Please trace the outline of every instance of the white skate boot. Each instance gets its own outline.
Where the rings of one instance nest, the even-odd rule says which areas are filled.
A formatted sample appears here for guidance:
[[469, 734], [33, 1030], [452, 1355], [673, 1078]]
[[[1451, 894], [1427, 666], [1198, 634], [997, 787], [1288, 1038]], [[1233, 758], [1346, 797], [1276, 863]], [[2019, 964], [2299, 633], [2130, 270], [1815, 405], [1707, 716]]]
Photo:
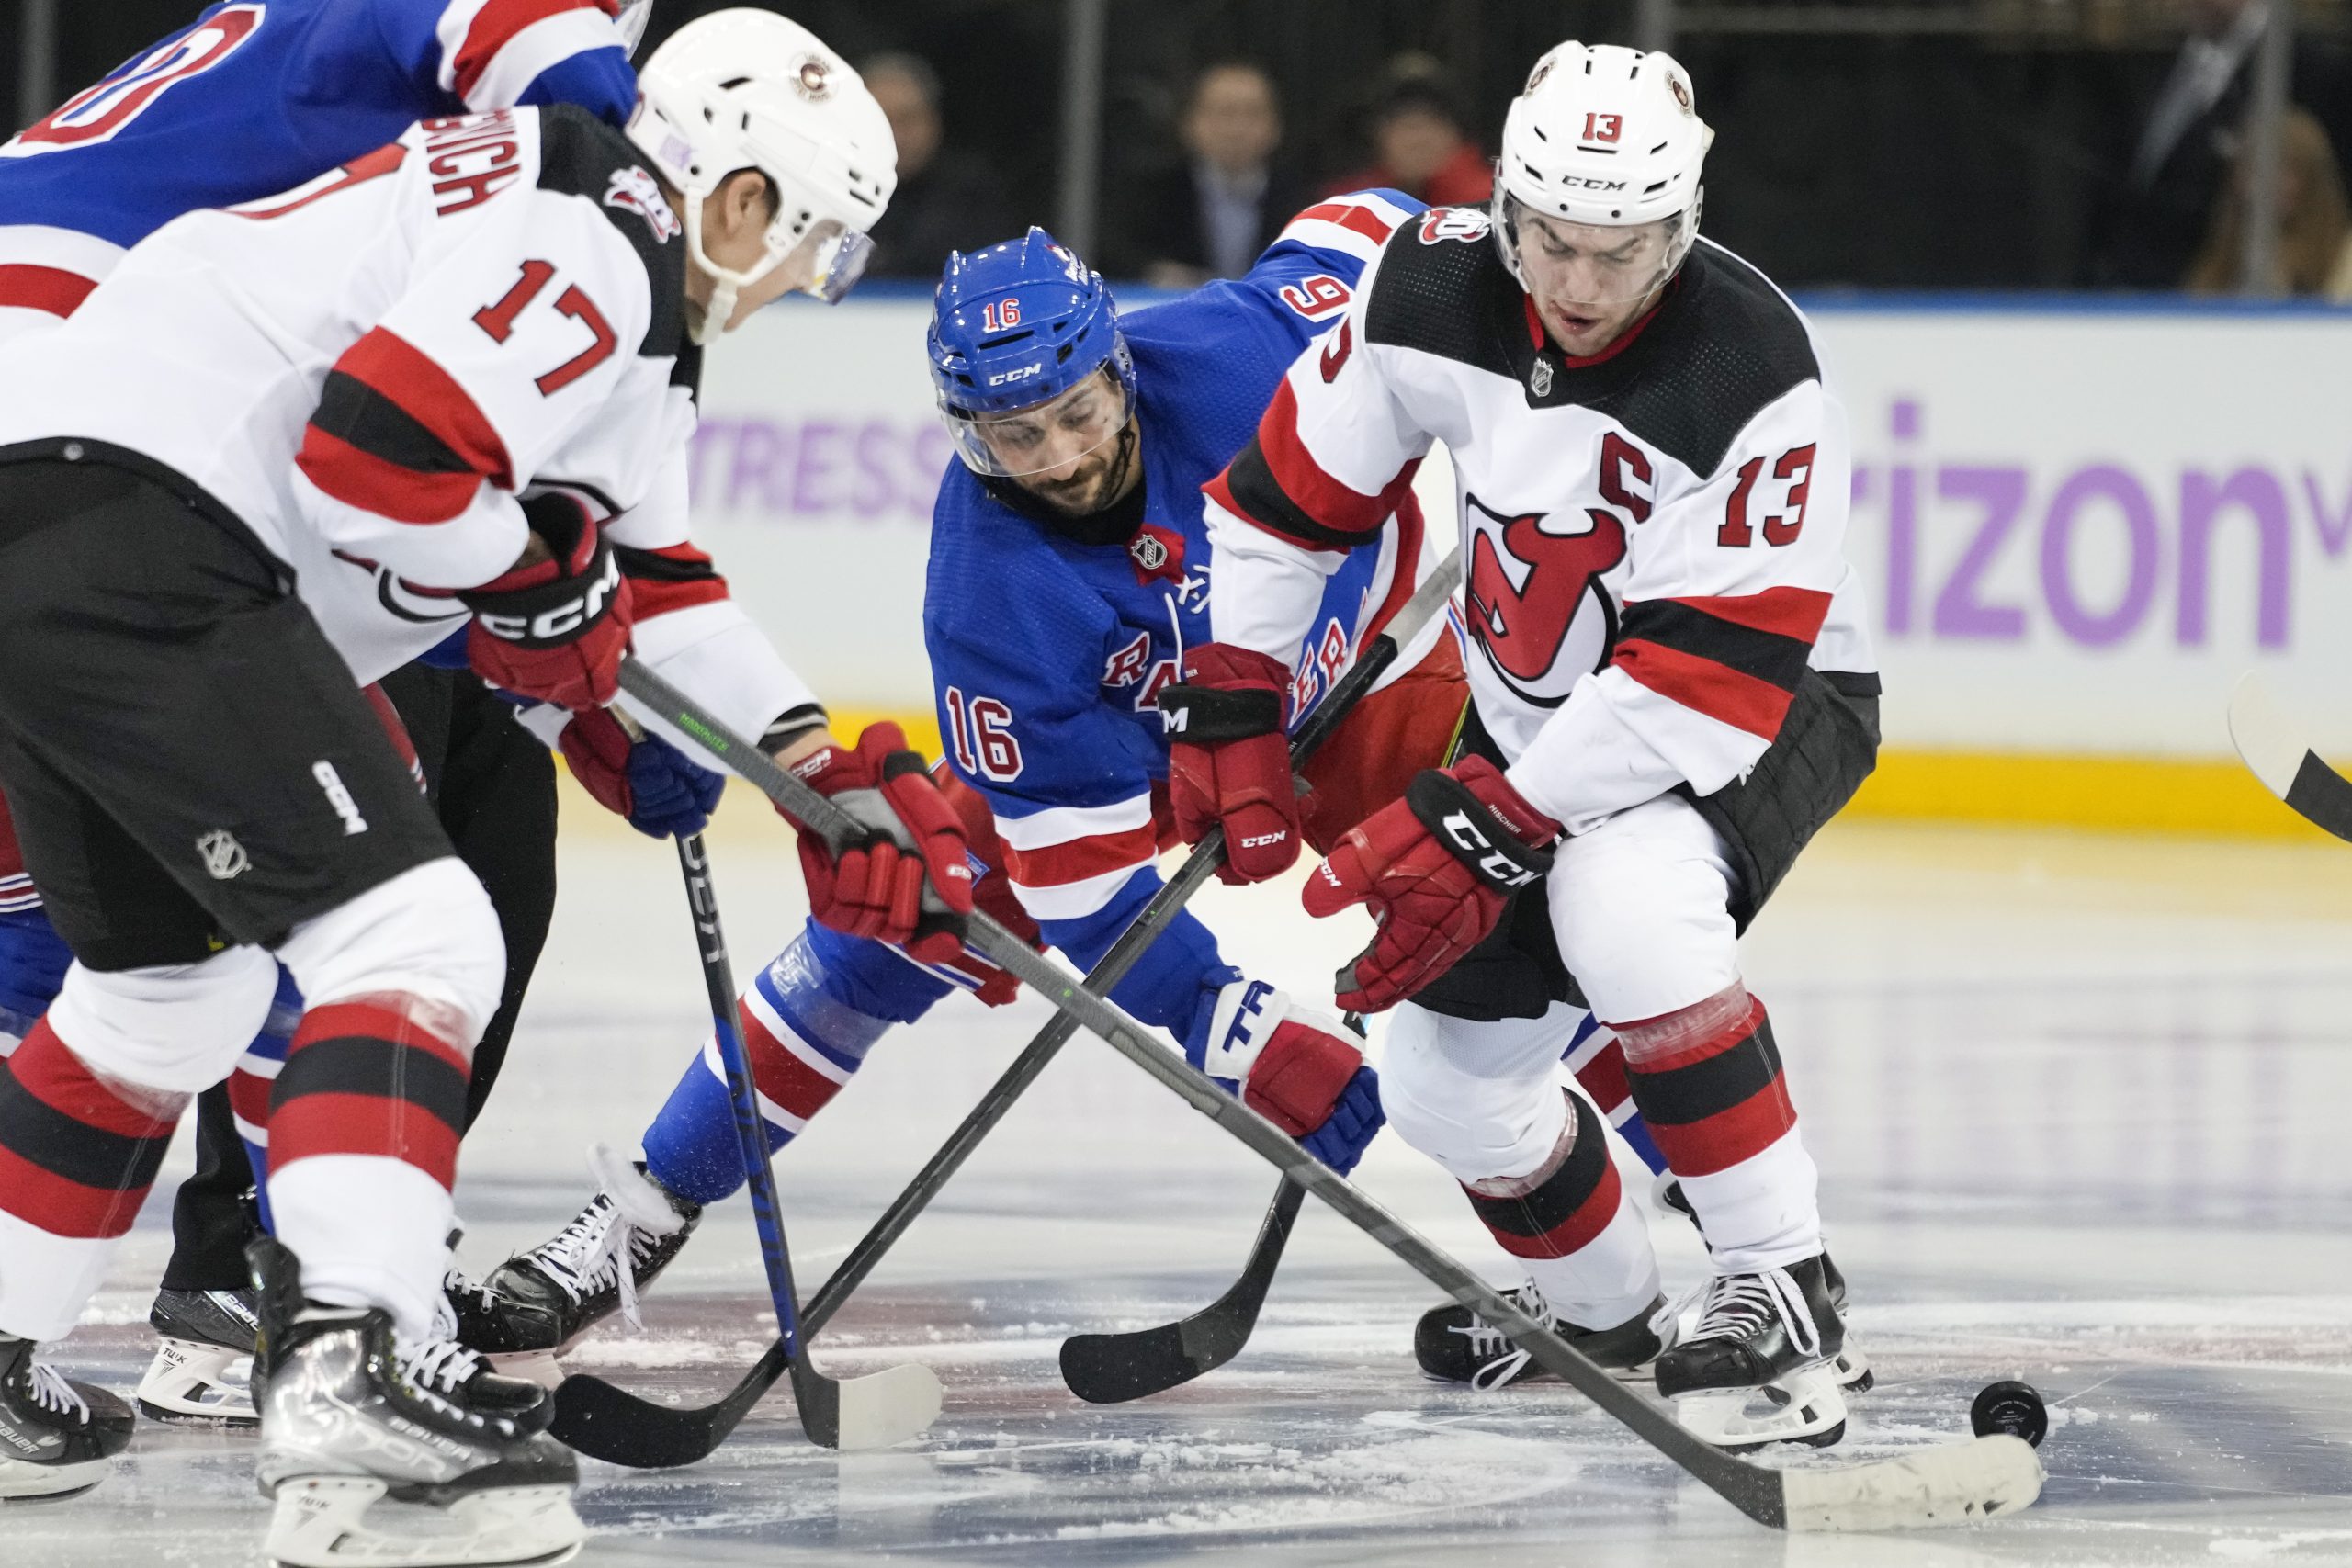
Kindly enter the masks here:
[[[1675, 1403], [1677, 1420], [1702, 1439], [1733, 1452], [1783, 1440], [1826, 1448], [1844, 1435], [1847, 1409], [1833, 1364], [1843, 1342], [1843, 1324], [1827, 1289], [1824, 1258], [1817, 1255], [1786, 1267], [1712, 1277], [1652, 1320], [1670, 1342], [1655, 1361], [1657, 1390]], [[1688, 1336], [1676, 1333], [1682, 1310], [1695, 1303], [1701, 1307], [1699, 1321]]]

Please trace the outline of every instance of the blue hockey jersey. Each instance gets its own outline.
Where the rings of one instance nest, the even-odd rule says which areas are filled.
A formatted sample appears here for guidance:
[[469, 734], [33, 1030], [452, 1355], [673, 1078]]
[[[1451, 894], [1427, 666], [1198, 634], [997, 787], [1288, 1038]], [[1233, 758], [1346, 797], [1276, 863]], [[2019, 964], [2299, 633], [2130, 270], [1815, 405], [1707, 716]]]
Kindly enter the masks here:
[[[1091, 965], [1159, 886], [1154, 789], [1169, 765], [1157, 694], [1177, 679], [1183, 649], [1211, 640], [1208, 611], [1216, 569], [1204, 525], [1202, 488], [1246, 445], [1287, 368], [1347, 307], [1360, 275], [1394, 227], [1424, 208], [1401, 193], [1379, 190], [1334, 198], [1296, 217], [1246, 276], [1121, 316], [1135, 363], [1144, 475], [1144, 522], [1128, 546], [1075, 543], [1000, 502], [961, 465], [952, 465], [935, 504], [924, 608], [925, 635], [948, 764], [989, 802], [1015, 893], [1055, 946]], [[1354, 555], [1329, 582], [1292, 690], [1293, 725], [1308, 714], [1362, 642], [1412, 592], [1419, 547], [1417, 512], [1390, 522], [1382, 549]], [[1219, 958], [1207, 931], [1183, 916], [1117, 994], [1140, 1018], [1183, 1032]]]
[[525, 105], [573, 102], [621, 125], [638, 96], [616, 0], [238, 0], [209, 7], [197, 21], [80, 93], [0, 148], [0, 335], [72, 311], [126, 249], [175, 217], [198, 209], [234, 205], [290, 188], [392, 141], [418, 119]]

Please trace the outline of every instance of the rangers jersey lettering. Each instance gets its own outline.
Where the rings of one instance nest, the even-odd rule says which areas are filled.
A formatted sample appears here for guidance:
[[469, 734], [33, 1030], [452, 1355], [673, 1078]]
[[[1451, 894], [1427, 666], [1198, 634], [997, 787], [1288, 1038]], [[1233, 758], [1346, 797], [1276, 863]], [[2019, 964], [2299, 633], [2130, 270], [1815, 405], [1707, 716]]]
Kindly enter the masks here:
[[1209, 487], [1208, 532], [1218, 549], [1248, 563], [1227, 572], [1212, 617], [1218, 637], [1293, 660], [1326, 579], [1369, 541], [1433, 439], [1446, 442], [1455, 465], [1472, 688], [1479, 716], [1530, 801], [1576, 831], [1681, 784], [1706, 795], [1746, 774], [1771, 742], [1805, 668], [1872, 672], [1857, 577], [1841, 554], [1850, 479], [1845, 414], [1823, 378], [1808, 322], [1765, 276], [1730, 253], [1702, 239], [1660, 302], [1607, 351], [1579, 359], [1549, 345], [1531, 303], [1497, 254], [1483, 213], [1438, 209], [1394, 236], [1324, 350], [1294, 365], [1249, 446]]
[[197, 20], [84, 90], [0, 148], [0, 337], [68, 315], [130, 247], [169, 220], [196, 209], [233, 205], [285, 189], [390, 141], [417, 119], [526, 105], [575, 102], [617, 126], [632, 112], [637, 92], [616, 0], [237, 0], [208, 8]]
[[236, 513], [293, 570], [299, 592], [363, 684], [416, 659], [466, 620], [454, 592], [491, 581], [515, 561], [527, 537], [521, 496], [560, 488], [582, 501], [631, 565], [655, 580], [640, 604], [635, 647], [739, 728], [757, 733], [780, 713], [809, 700], [685, 538], [685, 452], [695, 415], [675, 371], [684, 333], [684, 244], [675, 218], [625, 136], [578, 107], [561, 106], [424, 121], [395, 141], [275, 197], [176, 220], [137, 246], [69, 321], [0, 347], [0, 384], [43, 389], [0, 406], [0, 444], [47, 437], [90, 437], [141, 452], [186, 476]]
[[[1158, 884], [1154, 785], [1166, 777], [1168, 743], [1156, 696], [1176, 678], [1184, 649], [1209, 639], [1210, 606], [1227, 566], [1205, 532], [1200, 487], [1244, 445], [1287, 366], [1346, 311], [1362, 275], [1389, 233], [1417, 218], [1421, 206], [1392, 191], [1339, 197], [1301, 213], [1247, 276], [1122, 317], [1136, 367], [1145, 474], [1140, 513], [1119, 537], [1073, 537], [1090, 525], [1051, 528], [1003, 503], [961, 464], [951, 466], [936, 503], [923, 620], [949, 764], [990, 804], [1015, 892], [1055, 945], [1091, 964]], [[1368, 547], [1318, 582], [1306, 612], [1313, 629], [1291, 649], [1293, 719], [1309, 713], [1367, 637], [1408, 597], [1422, 567], [1420, 515], [1408, 497], [1393, 515], [1367, 521]], [[1189, 919], [1148, 956], [1170, 1006], [1189, 1009], [1216, 955], [1213, 940]]]

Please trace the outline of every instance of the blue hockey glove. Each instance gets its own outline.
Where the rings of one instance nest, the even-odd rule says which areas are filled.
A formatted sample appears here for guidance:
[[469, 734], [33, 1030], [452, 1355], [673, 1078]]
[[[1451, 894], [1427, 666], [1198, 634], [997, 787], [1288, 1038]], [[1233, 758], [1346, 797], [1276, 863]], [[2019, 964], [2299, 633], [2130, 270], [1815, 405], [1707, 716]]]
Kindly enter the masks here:
[[656, 736], [632, 739], [610, 713], [601, 708], [574, 713], [557, 739], [574, 776], [600, 804], [624, 817], [639, 830], [655, 838], [685, 837], [703, 830], [724, 789], [724, 775], [701, 768]]
[[1261, 981], [1237, 979], [1213, 992], [1187, 1043], [1187, 1059], [1299, 1142], [1302, 1147], [1343, 1176], [1352, 1169], [1385, 1120], [1378, 1097], [1377, 1073], [1363, 1060], [1360, 1038], [1329, 1016], [1295, 1005], [1286, 994]]

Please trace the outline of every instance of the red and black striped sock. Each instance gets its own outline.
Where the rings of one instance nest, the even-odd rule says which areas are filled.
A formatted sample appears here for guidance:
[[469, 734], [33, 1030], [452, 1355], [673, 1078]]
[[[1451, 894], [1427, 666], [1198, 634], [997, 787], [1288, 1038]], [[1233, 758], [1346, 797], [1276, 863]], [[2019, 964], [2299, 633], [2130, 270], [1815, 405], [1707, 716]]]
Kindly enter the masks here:
[[176, 1097], [168, 1114], [131, 1104], [96, 1077], [42, 1018], [14, 1053], [0, 1061], [0, 1209], [55, 1236], [94, 1240], [119, 1237], [130, 1227], [154, 1180], [186, 1097]]
[[1527, 1190], [1500, 1197], [1464, 1184], [1473, 1208], [1503, 1249], [1518, 1258], [1535, 1259], [1566, 1258], [1580, 1251], [1600, 1235], [1618, 1212], [1622, 1195], [1621, 1181], [1608, 1150], [1606, 1134], [1598, 1118], [1570, 1103], [1570, 1113], [1576, 1123], [1574, 1140], [1555, 1168]]
[[310, 1010], [303, 1017], [272, 1090], [268, 1123], [272, 1174], [304, 1157], [330, 1153], [397, 1158], [430, 1175], [446, 1189], [452, 1187], [469, 1074], [469, 1049], [419, 1021], [428, 1007], [407, 996], [383, 995], [347, 999]]
[[[1634, 1100], [1672, 1171], [1680, 1178], [1702, 1177], [1727, 1170], [1774, 1145], [1796, 1125], [1796, 1113], [1784, 1086], [1781, 1060], [1764, 1006], [1751, 996], [1744, 1011], [1659, 1057], [1628, 1062], [1627, 1079]], [[1618, 1027], [1621, 1032], [1649, 1027], [1657, 1020]]]

